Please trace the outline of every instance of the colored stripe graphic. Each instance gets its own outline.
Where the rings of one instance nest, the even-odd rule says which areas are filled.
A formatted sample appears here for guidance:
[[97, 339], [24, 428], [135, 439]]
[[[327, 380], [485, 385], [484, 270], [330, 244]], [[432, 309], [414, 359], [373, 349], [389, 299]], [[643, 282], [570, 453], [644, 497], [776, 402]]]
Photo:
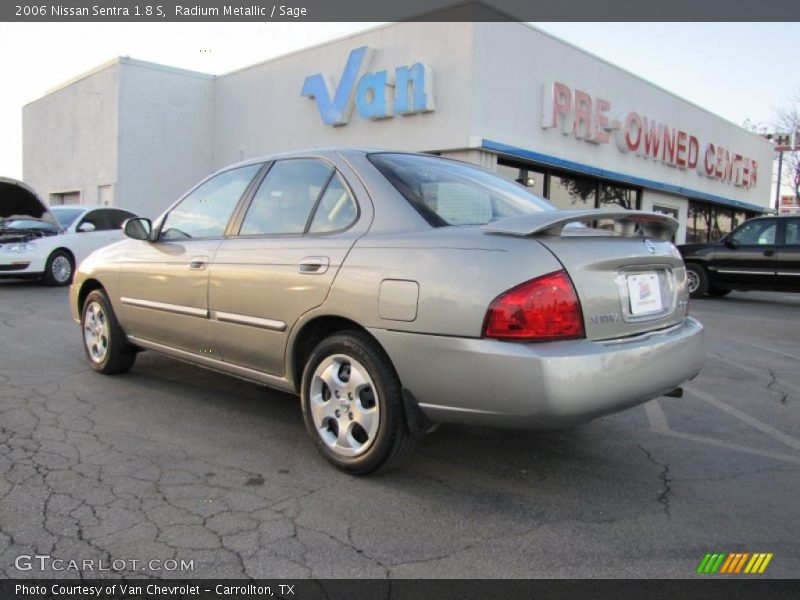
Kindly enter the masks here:
[[725, 563], [719, 573], [732, 573], [742, 564], [743, 556], [741, 553], [732, 553], [728, 555], [728, 559]]
[[696, 570], [697, 574], [737, 574], [743, 571], [746, 574], [760, 574], [764, 572], [767, 566], [773, 557], [773, 553], [706, 553]]
[[747, 559], [750, 555], [749, 553], [744, 553], [736, 566], [735, 571], [731, 572], [739, 573], [742, 569]]
[[759, 574], [763, 573], [766, 567], [773, 557], [773, 553], [759, 553], [753, 555], [753, 558], [744, 571], [746, 573]]
[[709, 562], [712, 555], [708, 553], [706, 553], [703, 559], [699, 565], [696, 571], [696, 573], [703, 573], [705, 572], [705, 568], [708, 563]]
[[714, 563], [709, 565], [710, 569], [706, 572], [712, 573], [710, 574], [716, 573], [726, 556], [726, 553], [720, 553], [718, 557]]
[[731, 572], [730, 570], [736, 563], [735, 559], [737, 555], [733, 554], [729, 554], [727, 559], [720, 570], [720, 573], [726, 573]]
[[761, 566], [758, 572], [760, 574], [764, 572], [767, 566], [771, 560], [773, 556], [773, 553], [768, 553], [765, 558], [761, 565]]

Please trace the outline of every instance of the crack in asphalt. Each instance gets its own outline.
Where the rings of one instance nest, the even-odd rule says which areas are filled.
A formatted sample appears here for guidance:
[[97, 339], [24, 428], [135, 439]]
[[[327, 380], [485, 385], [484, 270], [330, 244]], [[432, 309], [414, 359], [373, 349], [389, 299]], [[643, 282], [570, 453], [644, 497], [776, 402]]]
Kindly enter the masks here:
[[[285, 494], [271, 502], [257, 491], [264, 481], [262, 475], [204, 459], [198, 468], [164, 468], [149, 457], [128, 447], [124, 452], [97, 430], [92, 414], [96, 407], [76, 392], [64, 392], [60, 383], [46, 381], [25, 389], [10, 384], [4, 374], [0, 410], [0, 501], [16, 504], [15, 509], [23, 513], [26, 526], [40, 522], [40, 533], [11, 531], [6, 519], [0, 518], [0, 557], [10, 550], [55, 556], [92, 556], [110, 563], [129, 539], [148, 545], [153, 558], [174, 559], [189, 552], [216, 552], [231, 556], [240, 576], [251, 577], [246, 565], [260, 548], [256, 546], [248, 550], [235, 547], [235, 536], [252, 530], [261, 520], [254, 515], [275, 519], [280, 513], [262, 514], [273, 506], [317, 491], [298, 489], [296, 494]], [[150, 571], [117, 570], [119, 576], [157, 576]], [[225, 472], [227, 481], [197, 476], [196, 472]], [[148, 448], [148, 440], [136, 439], [129, 445]], [[199, 462], [178, 452], [178, 462]], [[196, 496], [210, 497], [208, 503], [197, 506]], [[224, 561], [224, 555], [211, 559], [216, 564]], [[57, 411], [50, 403], [58, 397]], [[3, 564], [2, 573], [11, 574]]]
[[657, 500], [662, 506], [665, 514], [669, 519], [670, 516], [670, 495], [672, 491], [671, 483], [675, 480], [669, 477], [670, 468], [668, 464], [658, 462], [652, 455], [643, 445], [639, 444], [638, 447], [646, 456], [649, 461], [661, 469], [659, 476], [663, 488], [659, 493]]
[[771, 381], [767, 384], [766, 389], [771, 392], [775, 393], [782, 394], [780, 401], [783, 405], [787, 405], [787, 399], [791, 395], [781, 390], [772, 390], [773, 386], [780, 383], [775, 373], [772, 369], [768, 369], [769, 374]]

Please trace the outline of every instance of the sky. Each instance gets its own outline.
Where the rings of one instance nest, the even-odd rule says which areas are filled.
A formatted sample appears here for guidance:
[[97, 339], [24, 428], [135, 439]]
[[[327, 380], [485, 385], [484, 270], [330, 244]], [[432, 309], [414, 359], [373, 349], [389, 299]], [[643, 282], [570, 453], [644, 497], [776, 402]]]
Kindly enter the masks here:
[[[22, 135], [21, 116], [22, 106], [44, 95], [49, 89], [115, 57], [125, 56], [213, 74], [218, 74], [376, 26], [369, 23], [91, 23], [0, 23], [0, 146], [0, 176], [22, 178]], [[800, 71], [796, 67], [800, 46], [797, 23], [538, 23], [534, 25], [652, 82], [735, 123], [742, 124], [745, 119], [766, 124], [774, 120], [775, 109], [788, 105], [793, 97], [800, 96]]]

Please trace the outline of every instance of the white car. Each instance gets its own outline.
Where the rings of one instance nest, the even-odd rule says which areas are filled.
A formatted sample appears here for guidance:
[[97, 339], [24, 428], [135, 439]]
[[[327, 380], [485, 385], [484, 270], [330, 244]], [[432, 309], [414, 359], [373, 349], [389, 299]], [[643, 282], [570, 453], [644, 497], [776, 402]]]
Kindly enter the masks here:
[[11, 278], [38, 278], [48, 285], [61, 286], [70, 284], [77, 265], [93, 251], [123, 238], [121, 229], [124, 221], [136, 215], [128, 211], [101, 206], [77, 205], [50, 207], [38, 197], [33, 190], [21, 182], [0, 177], [0, 277]]

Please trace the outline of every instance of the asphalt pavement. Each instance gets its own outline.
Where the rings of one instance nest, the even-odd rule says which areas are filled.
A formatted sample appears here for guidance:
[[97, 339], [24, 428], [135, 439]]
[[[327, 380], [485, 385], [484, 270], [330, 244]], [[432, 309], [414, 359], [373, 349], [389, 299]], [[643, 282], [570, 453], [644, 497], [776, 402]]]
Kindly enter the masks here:
[[[684, 398], [662, 398], [570, 431], [542, 433], [445, 426], [423, 439], [416, 453], [397, 470], [371, 478], [355, 478], [336, 471], [318, 456], [307, 437], [296, 398], [148, 352], [140, 355], [131, 373], [110, 378], [88, 370], [77, 325], [70, 320], [66, 291], [26, 282], [0, 281], [0, 577], [79, 577], [68, 561], [91, 561], [83, 576], [392, 578], [477, 577], [693, 577], [706, 552], [766, 552], [774, 555], [762, 577], [798, 577], [800, 567], [800, 294], [734, 293], [727, 298], [692, 301], [691, 312], [707, 327], [708, 359], [702, 374], [687, 386]], [[30, 556], [50, 556], [43, 571]], [[115, 562], [120, 571], [96, 571]]]

